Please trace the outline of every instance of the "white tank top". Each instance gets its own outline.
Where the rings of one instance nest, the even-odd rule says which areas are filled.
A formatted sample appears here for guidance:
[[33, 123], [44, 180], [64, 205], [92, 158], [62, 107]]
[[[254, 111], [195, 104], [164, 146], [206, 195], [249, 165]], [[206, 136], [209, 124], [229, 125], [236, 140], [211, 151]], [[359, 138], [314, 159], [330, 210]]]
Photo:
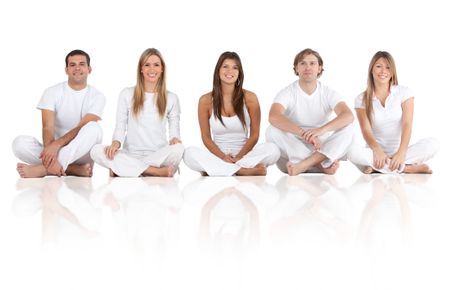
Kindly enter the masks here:
[[250, 123], [250, 118], [246, 107], [244, 104], [244, 115], [247, 129], [245, 131], [237, 115], [230, 117], [222, 116], [222, 118], [224, 125], [212, 114], [209, 120], [211, 130], [215, 144], [220, 148], [220, 150], [226, 154], [230, 154], [234, 155], [237, 154], [246, 142], [248, 138], [248, 135]]

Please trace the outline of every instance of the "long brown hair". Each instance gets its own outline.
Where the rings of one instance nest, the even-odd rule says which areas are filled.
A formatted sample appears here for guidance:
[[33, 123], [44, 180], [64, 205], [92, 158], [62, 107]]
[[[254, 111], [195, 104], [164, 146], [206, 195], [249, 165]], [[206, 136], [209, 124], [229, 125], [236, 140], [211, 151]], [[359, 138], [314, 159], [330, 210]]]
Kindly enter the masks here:
[[225, 126], [222, 119], [221, 113], [223, 106], [223, 95], [220, 76], [219, 72], [222, 65], [225, 60], [228, 59], [234, 60], [238, 66], [239, 75], [235, 83], [235, 87], [233, 93], [233, 97], [232, 102], [233, 108], [241, 123], [245, 130], [246, 126], [244, 111], [244, 92], [243, 88], [244, 74], [241, 61], [239, 55], [235, 52], [230, 52], [228, 51], [221, 54], [218, 60], [214, 71], [213, 86], [212, 94], [213, 102], [213, 108], [214, 116]]
[[151, 55], [156, 55], [160, 59], [162, 67], [162, 72], [158, 81], [156, 88], [156, 104], [160, 118], [163, 119], [166, 109], [167, 102], [166, 79], [166, 66], [163, 58], [161, 54], [157, 49], [153, 48], [148, 48], [141, 54], [137, 68], [137, 82], [134, 90], [132, 111], [135, 118], [142, 112], [145, 100], [145, 96], [144, 77], [142, 73], [142, 67]]
[[372, 123], [372, 118], [373, 110], [372, 106], [373, 102], [372, 100], [374, 93], [375, 89], [375, 85], [373, 76], [372, 71], [376, 63], [380, 58], [384, 58], [389, 64], [391, 77], [390, 82], [390, 87], [393, 85], [398, 85], [398, 81], [395, 63], [393, 58], [391, 54], [385, 51], [378, 51], [372, 58], [369, 67], [368, 71], [367, 88], [363, 93], [363, 97], [366, 114], [370, 123]]

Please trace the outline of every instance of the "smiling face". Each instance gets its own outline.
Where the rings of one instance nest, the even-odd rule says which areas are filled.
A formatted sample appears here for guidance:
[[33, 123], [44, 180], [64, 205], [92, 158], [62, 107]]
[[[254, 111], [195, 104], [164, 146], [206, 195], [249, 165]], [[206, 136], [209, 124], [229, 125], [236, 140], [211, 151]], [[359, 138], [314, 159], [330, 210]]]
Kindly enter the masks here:
[[150, 55], [146, 60], [141, 67], [141, 73], [143, 77], [145, 83], [156, 85], [161, 76], [161, 75], [163, 71], [163, 66], [160, 58], [156, 55]]
[[320, 64], [319, 66], [319, 61], [317, 57], [313, 54], [307, 54], [304, 58], [299, 61], [295, 67], [295, 71], [296, 73], [302, 81], [307, 82], [311, 82], [316, 81], [318, 77], [322, 70], [322, 66]]
[[229, 84], [234, 84], [237, 80], [239, 76], [239, 66], [236, 60], [232, 59], [225, 59], [222, 64], [219, 70], [219, 76], [222, 83]]
[[65, 69], [67, 76], [68, 74], [68, 79], [69, 85], [74, 86], [83, 86], [87, 85], [87, 78], [91, 71], [91, 67], [88, 64], [86, 56], [82, 55], [74, 55], [68, 57], [67, 61], [67, 65]]
[[376, 84], [389, 84], [391, 80], [392, 77], [391, 66], [387, 60], [387, 59], [382, 57], [377, 60], [373, 66], [372, 71], [372, 76], [375, 83]]

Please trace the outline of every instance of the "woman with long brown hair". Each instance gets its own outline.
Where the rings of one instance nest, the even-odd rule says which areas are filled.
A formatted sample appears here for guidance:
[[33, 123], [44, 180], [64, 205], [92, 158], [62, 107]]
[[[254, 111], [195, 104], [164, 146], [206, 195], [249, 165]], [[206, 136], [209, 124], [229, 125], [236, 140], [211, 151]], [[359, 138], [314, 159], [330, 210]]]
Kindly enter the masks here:
[[202, 140], [208, 151], [195, 147], [187, 148], [184, 155], [184, 161], [188, 167], [209, 176], [254, 175], [266, 175], [266, 167], [276, 162], [279, 157], [279, 152], [276, 146], [270, 143], [257, 144], [259, 136], [261, 113], [257, 97], [253, 92], [243, 89], [244, 74], [240, 58], [236, 52], [225, 52], [219, 57], [214, 71], [213, 90], [200, 98], [198, 108], [198, 116]]
[[365, 91], [356, 98], [355, 107], [362, 134], [367, 144], [366, 148], [354, 145], [348, 153], [348, 159], [352, 162], [364, 173], [369, 174], [374, 172], [383, 173], [433, 173], [425, 162], [435, 155], [439, 147], [438, 142], [433, 138], [425, 138], [412, 145], [409, 144], [411, 139], [414, 107], [414, 99], [412, 91], [407, 87], [398, 85], [398, 81], [395, 63], [393, 57], [387, 51], [379, 51], [373, 56], [369, 65], [367, 87]]
[[[142, 176], [153, 176], [172, 177], [177, 169], [182, 157], [184, 149], [180, 139], [180, 107], [177, 95], [166, 90], [166, 65], [160, 52], [154, 48], [149, 48], [142, 53], [137, 68], [137, 84], [133, 87], [126, 88], [120, 93], [117, 111], [116, 126], [110, 146], [96, 145], [91, 151], [92, 158], [101, 165], [110, 169], [110, 175], [133, 177]], [[169, 129], [169, 140], [166, 140], [167, 124]]]

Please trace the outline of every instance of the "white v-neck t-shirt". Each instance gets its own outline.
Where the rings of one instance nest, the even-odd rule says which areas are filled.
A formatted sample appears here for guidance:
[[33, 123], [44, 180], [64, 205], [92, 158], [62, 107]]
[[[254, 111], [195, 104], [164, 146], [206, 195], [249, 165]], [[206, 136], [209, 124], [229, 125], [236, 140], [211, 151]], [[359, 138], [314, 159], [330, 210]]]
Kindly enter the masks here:
[[[372, 131], [377, 142], [387, 154], [395, 153], [398, 149], [400, 144], [402, 131], [402, 103], [414, 96], [412, 90], [407, 87], [401, 86], [392, 86], [390, 93], [386, 99], [384, 108], [379, 99], [374, 96], [372, 99], [372, 108], [373, 112], [372, 119]], [[364, 109], [364, 103], [363, 94], [359, 94], [355, 100], [355, 109], [361, 108]]]
[[43, 94], [36, 108], [43, 110], [43, 109], [53, 111], [55, 114], [55, 139], [59, 138], [77, 126], [82, 118], [87, 114], [92, 114], [101, 117], [105, 105], [106, 99], [102, 93], [90, 85], [83, 89], [78, 91], [71, 88], [66, 81], [46, 89]]
[[343, 100], [342, 96], [335, 91], [324, 85], [320, 82], [317, 82], [316, 90], [310, 95], [303, 91], [300, 86], [298, 80], [297, 80], [278, 93], [273, 102], [281, 104], [285, 109], [285, 114], [292, 122], [305, 129], [317, 128], [327, 123], [331, 118], [336, 105]]

